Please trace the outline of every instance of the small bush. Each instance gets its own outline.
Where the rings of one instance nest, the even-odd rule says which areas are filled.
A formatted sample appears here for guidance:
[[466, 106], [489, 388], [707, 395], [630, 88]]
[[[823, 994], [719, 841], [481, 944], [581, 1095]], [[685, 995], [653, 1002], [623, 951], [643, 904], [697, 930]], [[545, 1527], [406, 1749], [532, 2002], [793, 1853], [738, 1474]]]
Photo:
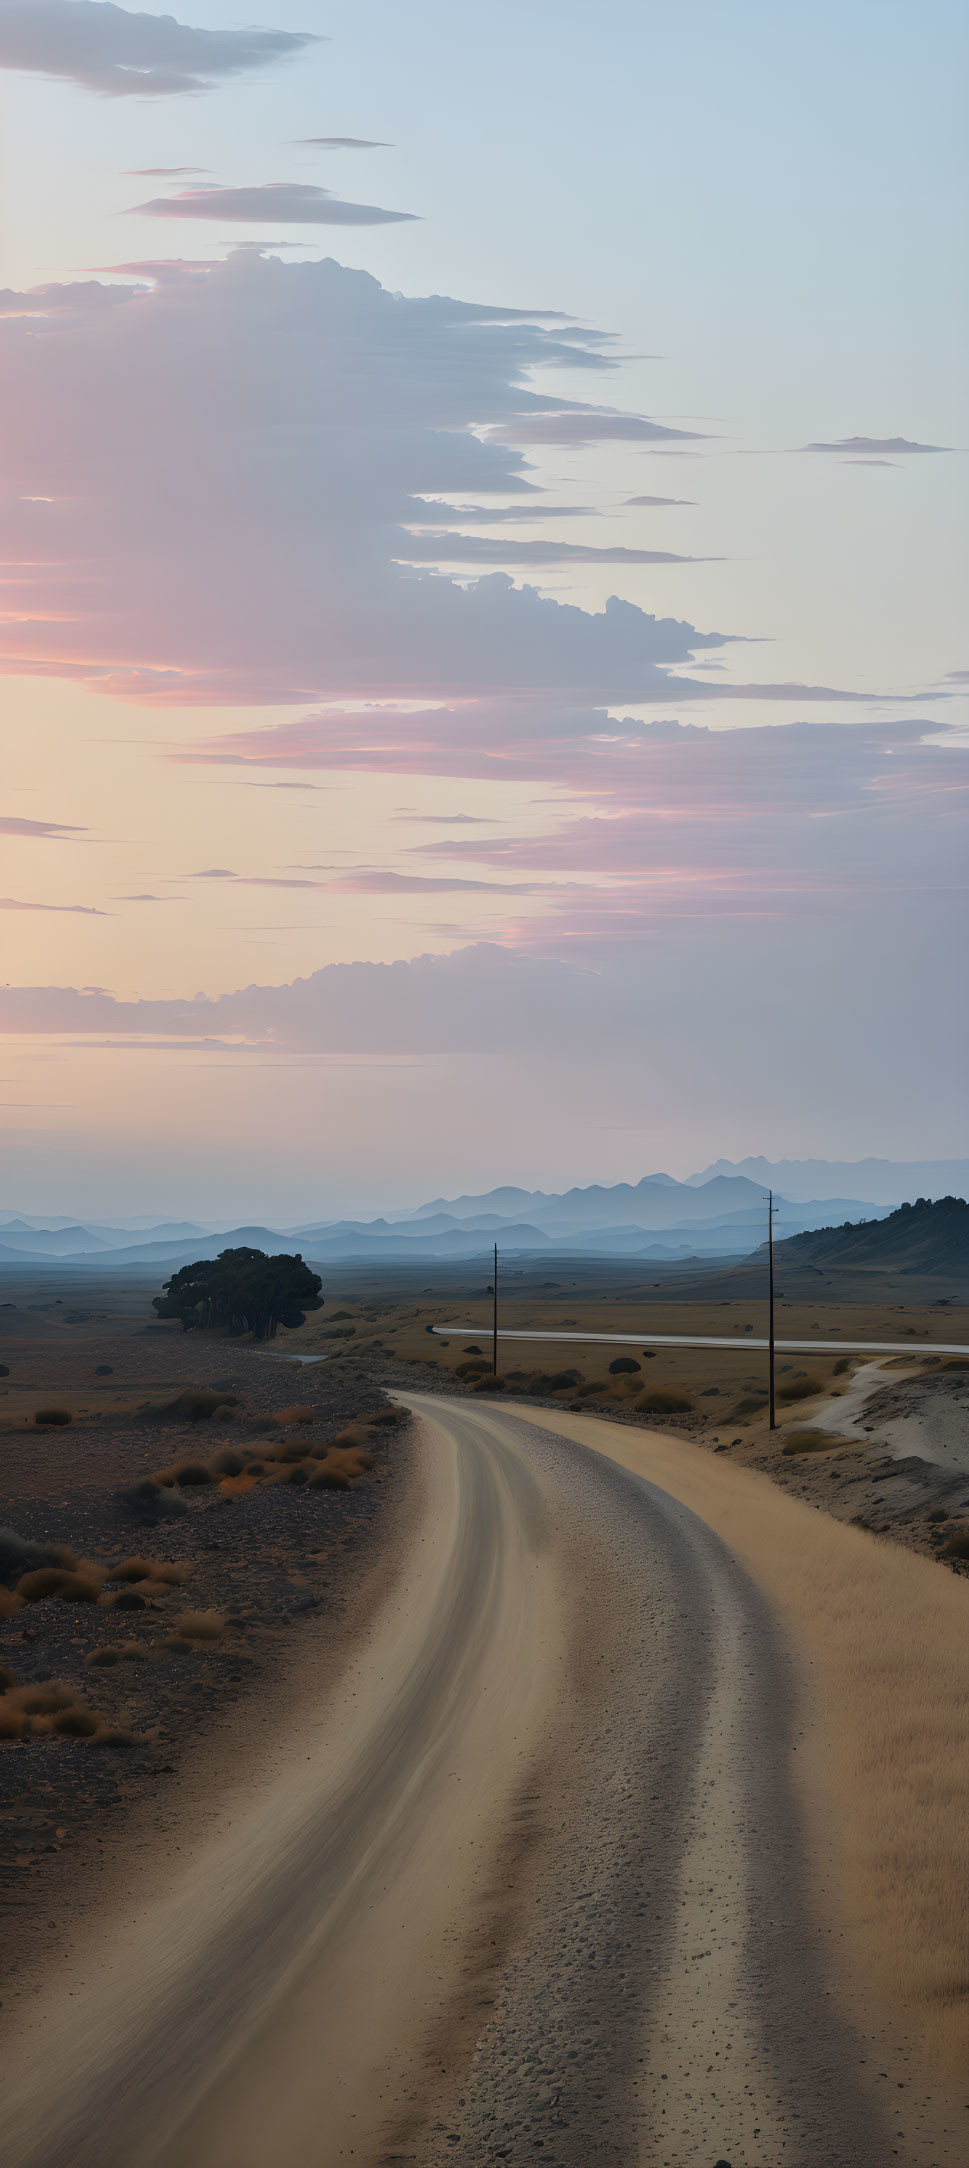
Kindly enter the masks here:
[[754, 1414], [759, 1412], [768, 1405], [768, 1394], [757, 1393], [746, 1396], [738, 1403], [733, 1412], [734, 1418]]
[[122, 1727], [105, 1725], [95, 1731], [89, 1742], [92, 1747], [126, 1749], [139, 1746], [142, 1742], [138, 1735]]
[[174, 1482], [181, 1488], [201, 1486], [213, 1483], [216, 1479], [212, 1472], [205, 1464], [190, 1461], [177, 1464], [172, 1472]]
[[583, 1373], [576, 1369], [564, 1369], [551, 1374], [547, 1380], [548, 1388], [553, 1391], [558, 1391], [576, 1387], [583, 1382]]
[[7, 1588], [0, 1586], [0, 1620], [8, 1619], [20, 1608], [21, 1598]]
[[95, 1375], [100, 1377], [113, 1375], [113, 1366], [108, 1364], [100, 1364], [95, 1367]]
[[272, 1414], [270, 1419], [275, 1426], [282, 1428], [291, 1427], [295, 1425], [312, 1423], [316, 1417], [316, 1408], [300, 1404], [294, 1404]]
[[62, 1408], [52, 1406], [36, 1410], [34, 1414], [34, 1422], [36, 1426], [55, 1427], [63, 1427], [69, 1425], [72, 1420], [71, 1412]]
[[849, 1358], [845, 1356], [840, 1358], [835, 1364], [833, 1370], [833, 1375], [837, 1376], [842, 1375], [848, 1372], [850, 1368], [850, 1362]]
[[496, 1392], [504, 1390], [506, 1379], [502, 1376], [497, 1376], [490, 1373], [478, 1377], [471, 1388], [477, 1393], [485, 1393]]
[[302, 1462], [291, 1468], [288, 1478], [289, 1483], [296, 1485], [305, 1484], [308, 1480], [308, 1470]]
[[822, 1382], [816, 1378], [802, 1376], [788, 1381], [779, 1387], [777, 1396], [780, 1401], [787, 1403], [796, 1402], [820, 1393], [823, 1389]]
[[5, 1364], [0, 1364], [0, 1378], [4, 1378], [10, 1376], [10, 1368]]
[[238, 1397], [232, 1393], [204, 1387], [190, 1387], [183, 1390], [174, 1400], [155, 1411], [172, 1419], [193, 1421], [208, 1420], [220, 1409], [238, 1406]]
[[0, 1698], [0, 1742], [9, 1743], [17, 1743], [24, 1737], [28, 1721], [20, 1710], [7, 1696]]
[[52, 1728], [54, 1732], [63, 1736], [84, 1738], [93, 1736], [97, 1732], [101, 1720], [89, 1710], [78, 1705], [62, 1709], [54, 1718]]
[[640, 1372], [642, 1364], [633, 1357], [624, 1355], [616, 1358], [609, 1364], [609, 1374], [613, 1376]]
[[71, 1705], [74, 1697], [70, 1688], [60, 1681], [51, 1681], [41, 1684], [26, 1686], [16, 1690], [15, 1697], [17, 1705], [25, 1715], [46, 1715], [62, 1711]]
[[241, 1455], [234, 1450], [226, 1449], [215, 1456], [211, 1463], [212, 1470], [221, 1477], [228, 1476], [239, 1476], [243, 1471], [245, 1463]]
[[788, 1432], [783, 1443], [782, 1451], [785, 1456], [831, 1450], [837, 1447], [842, 1447], [851, 1441], [815, 1430], [802, 1429]]
[[403, 1418], [403, 1411], [395, 1407], [377, 1409], [373, 1414], [360, 1419], [369, 1426], [399, 1426]]
[[952, 1533], [942, 1547], [942, 1555], [951, 1559], [962, 1560], [969, 1559], [969, 1527], [961, 1527]]
[[642, 1395], [635, 1403], [635, 1412], [663, 1414], [671, 1414], [689, 1412], [693, 1406], [693, 1400], [681, 1391], [672, 1390], [654, 1390]]
[[57, 1597], [67, 1602], [97, 1602], [100, 1595], [100, 1583], [90, 1575], [49, 1567], [45, 1567], [24, 1575], [18, 1584], [17, 1593], [25, 1604]]
[[176, 1623], [175, 1632], [178, 1639], [193, 1642], [213, 1642], [223, 1638], [227, 1623], [225, 1615], [217, 1611], [185, 1612]]
[[107, 1668], [126, 1661], [146, 1661], [150, 1653], [149, 1648], [146, 1644], [131, 1641], [123, 1643], [107, 1645], [91, 1651], [84, 1657], [85, 1665], [91, 1668]]
[[656, 1349], [645, 1349], [641, 1351], [642, 1359], [655, 1359], [656, 1353]]
[[170, 1519], [183, 1515], [187, 1510], [186, 1501], [150, 1478], [145, 1478], [114, 1493], [116, 1505], [146, 1526], [153, 1526], [161, 1519]]
[[108, 1583], [129, 1582], [133, 1583], [152, 1578], [154, 1569], [151, 1563], [139, 1557], [132, 1557], [109, 1569], [106, 1579]]
[[472, 1356], [480, 1356], [482, 1352], [480, 1347], [472, 1343], [467, 1346], [463, 1351], [465, 1355]]
[[337, 1466], [327, 1463], [323, 1463], [315, 1469], [308, 1479], [309, 1487], [345, 1490], [350, 1488], [350, 1477]]
[[147, 1608], [146, 1599], [129, 1588], [123, 1590], [107, 1599], [109, 1607], [116, 1611], [125, 1612], [141, 1611]]
[[490, 1367], [489, 1363], [483, 1359], [475, 1359], [473, 1360], [462, 1360], [455, 1368], [455, 1375], [462, 1379], [473, 1379], [478, 1376], [486, 1374]]
[[17, 1683], [15, 1674], [6, 1666], [0, 1664], [0, 1695], [4, 1694], [9, 1690], [15, 1688]]
[[76, 1567], [77, 1561], [74, 1552], [64, 1546], [55, 1544], [39, 1544], [23, 1537], [11, 1527], [2, 1527], [0, 1531], [0, 1581], [17, 1581], [27, 1570], [47, 1565], [54, 1565], [72, 1570]]

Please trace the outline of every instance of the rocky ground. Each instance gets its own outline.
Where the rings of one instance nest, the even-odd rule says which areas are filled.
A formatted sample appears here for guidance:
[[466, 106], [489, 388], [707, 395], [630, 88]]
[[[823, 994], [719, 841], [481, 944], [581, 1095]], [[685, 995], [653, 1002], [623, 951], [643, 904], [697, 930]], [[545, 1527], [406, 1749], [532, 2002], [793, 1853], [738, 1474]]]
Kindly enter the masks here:
[[[151, 1401], [140, 1408], [116, 1405], [144, 1369], [144, 1345], [129, 1336], [94, 1350], [111, 1355], [111, 1405], [52, 1429], [15, 1415], [0, 1427], [4, 1536], [0, 1535], [0, 1746], [0, 1924], [6, 1982], [32, 1938], [38, 1905], [45, 1910], [47, 1855], [89, 1848], [138, 1796], [164, 1783], [183, 1754], [290, 1649], [305, 1620], [329, 1614], [335, 1624], [367, 1566], [406, 1477], [406, 1426], [367, 1371], [353, 1362], [300, 1366], [247, 1346], [166, 1334], [150, 1349]], [[52, 1547], [62, 1547], [79, 1569], [63, 1592], [24, 1603], [16, 1591]], [[211, 1387], [228, 1396], [213, 1415], [159, 1412], [182, 1392]], [[155, 1473], [192, 1466], [206, 1470], [210, 1480], [171, 1483], [146, 1499], [138, 1494]], [[244, 1473], [219, 1475], [216, 1466], [227, 1455]], [[327, 1456], [327, 1445], [352, 1426], [351, 1438]], [[280, 1414], [297, 1409], [310, 1421], [279, 1421]]]

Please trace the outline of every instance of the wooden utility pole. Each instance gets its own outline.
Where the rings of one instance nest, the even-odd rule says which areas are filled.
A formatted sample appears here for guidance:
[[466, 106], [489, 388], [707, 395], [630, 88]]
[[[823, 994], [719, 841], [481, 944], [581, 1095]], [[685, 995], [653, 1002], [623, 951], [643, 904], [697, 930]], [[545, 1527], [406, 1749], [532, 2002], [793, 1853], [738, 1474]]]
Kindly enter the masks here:
[[493, 1374], [497, 1377], [498, 1367], [498, 1249], [495, 1243], [494, 1252], [493, 1307]]
[[769, 1239], [768, 1244], [769, 1262], [769, 1427], [772, 1432], [776, 1427], [775, 1414], [775, 1338], [774, 1293], [773, 1228], [773, 1214], [772, 1191], [769, 1191]]

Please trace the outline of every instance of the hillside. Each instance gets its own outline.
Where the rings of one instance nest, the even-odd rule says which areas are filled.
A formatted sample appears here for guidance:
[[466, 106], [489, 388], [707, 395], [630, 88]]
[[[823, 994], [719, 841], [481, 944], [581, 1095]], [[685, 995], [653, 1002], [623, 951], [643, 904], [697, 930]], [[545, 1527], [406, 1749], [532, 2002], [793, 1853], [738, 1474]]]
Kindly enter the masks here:
[[776, 1245], [777, 1266], [812, 1266], [821, 1268], [884, 1269], [902, 1273], [969, 1278], [969, 1204], [957, 1197], [946, 1197], [933, 1202], [922, 1198], [914, 1204], [905, 1204], [885, 1218], [875, 1221], [845, 1224], [795, 1235]]

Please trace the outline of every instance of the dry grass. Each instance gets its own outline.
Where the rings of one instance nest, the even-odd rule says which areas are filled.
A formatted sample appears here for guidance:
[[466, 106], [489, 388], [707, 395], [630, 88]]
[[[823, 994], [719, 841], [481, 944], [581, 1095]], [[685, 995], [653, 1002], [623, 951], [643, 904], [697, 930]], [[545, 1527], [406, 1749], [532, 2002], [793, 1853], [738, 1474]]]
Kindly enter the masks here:
[[858, 1439], [805, 1428], [786, 1432], [782, 1450], [783, 1455], [790, 1456], [806, 1453], [826, 1452], [834, 1450], [858, 1449], [860, 1443]]
[[55, 1567], [44, 1567], [25, 1574], [18, 1584], [16, 1593], [25, 1605], [55, 1597], [71, 1603], [98, 1602], [101, 1592], [100, 1581], [91, 1574], [71, 1572]]
[[803, 1784], [817, 1858], [836, 1865], [842, 1918], [849, 1922], [858, 1984], [897, 2008], [938, 2068], [950, 2074], [964, 2070], [969, 2051], [969, 1588], [962, 1577], [784, 1496], [768, 1477], [715, 1458], [688, 1442], [535, 1411], [533, 1419], [552, 1425], [562, 1420], [587, 1443], [654, 1481], [693, 1509], [735, 1550], [772, 1600], [801, 1655], [806, 1744], [795, 1756], [795, 1773]]
[[777, 1398], [782, 1402], [791, 1403], [817, 1395], [824, 1390], [822, 1381], [815, 1377], [801, 1376], [782, 1383], [777, 1389]]
[[315, 1419], [316, 1412], [314, 1408], [299, 1404], [293, 1404], [274, 1413], [269, 1419], [276, 1426], [282, 1428], [292, 1427], [296, 1425], [312, 1423]]
[[637, 1413], [673, 1413], [688, 1412], [694, 1407], [691, 1397], [681, 1392], [656, 1390], [645, 1393], [635, 1401], [635, 1408]]
[[147, 1645], [135, 1642], [125, 1643], [108, 1645], [89, 1651], [84, 1660], [86, 1666], [90, 1668], [107, 1668], [126, 1661], [148, 1661], [150, 1651]]

